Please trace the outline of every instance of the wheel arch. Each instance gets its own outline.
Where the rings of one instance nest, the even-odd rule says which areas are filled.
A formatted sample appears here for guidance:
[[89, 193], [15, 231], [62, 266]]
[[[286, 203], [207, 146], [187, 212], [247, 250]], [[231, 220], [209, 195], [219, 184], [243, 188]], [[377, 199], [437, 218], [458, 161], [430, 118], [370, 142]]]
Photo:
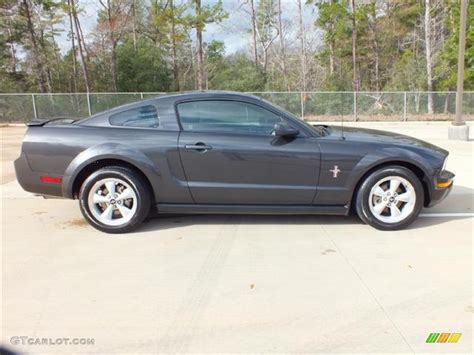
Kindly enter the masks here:
[[103, 168], [108, 167], [121, 167], [129, 169], [141, 176], [150, 191], [155, 192], [148, 177], [135, 165], [126, 161], [120, 159], [112, 158], [104, 158], [106, 159], [101, 159], [91, 162], [85, 166], [76, 174], [75, 178], [72, 182], [72, 191], [71, 191], [73, 199], [77, 199], [82, 185], [89, 175]]
[[107, 166], [118, 166], [128, 168], [134, 171], [142, 177], [153, 194], [155, 201], [157, 192], [154, 186], [158, 186], [160, 176], [160, 172], [150, 159], [140, 152], [130, 147], [124, 145], [107, 143], [87, 149], [77, 156], [69, 165], [63, 178], [62, 191], [63, 196], [69, 198], [77, 198], [80, 187], [84, 181], [91, 173]]
[[423, 187], [424, 203], [425, 206], [429, 203], [430, 199], [430, 191], [428, 185], [428, 176], [426, 172], [419, 166], [411, 162], [403, 160], [390, 160], [377, 163], [372, 166], [363, 173], [358, 179], [352, 191], [350, 205], [351, 211], [354, 211], [355, 196], [360, 187], [367, 177], [374, 172], [388, 166], [400, 166], [406, 168], [411, 171], [417, 176], [421, 183]]

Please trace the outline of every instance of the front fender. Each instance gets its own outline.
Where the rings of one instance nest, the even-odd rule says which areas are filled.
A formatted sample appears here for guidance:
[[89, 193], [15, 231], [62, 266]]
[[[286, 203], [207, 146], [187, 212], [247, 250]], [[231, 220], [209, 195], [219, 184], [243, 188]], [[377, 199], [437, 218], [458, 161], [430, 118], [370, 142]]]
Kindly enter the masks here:
[[349, 181], [352, 181], [358, 177], [362, 177], [366, 172], [378, 165], [391, 162], [403, 162], [415, 165], [423, 171], [425, 175], [430, 176], [434, 175], [434, 170], [425, 158], [421, 155], [414, 151], [395, 147], [386, 147], [375, 150], [375, 151], [364, 156], [356, 165], [353, 170], [351, 178]]
[[432, 164], [430, 164], [426, 157], [414, 151], [396, 147], [386, 147], [375, 150], [375, 151], [364, 156], [355, 166], [347, 180], [349, 185], [347, 190], [355, 192], [354, 190], [362, 177], [368, 172], [374, 168], [383, 164], [395, 163], [395, 164], [399, 162], [411, 164], [419, 168], [425, 174], [425, 180], [430, 180], [436, 173], [436, 172]]
[[140, 151], [132, 147], [125, 144], [113, 143], [104, 143], [102, 144], [94, 145], [77, 155], [68, 166], [63, 177], [62, 188], [62, 193], [64, 197], [73, 198], [73, 188], [74, 182], [78, 175], [85, 167], [94, 162], [106, 159], [117, 159], [128, 163], [134, 166], [144, 173], [153, 186], [157, 186], [152, 183], [160, 179], [160, 170], [147, 156]]

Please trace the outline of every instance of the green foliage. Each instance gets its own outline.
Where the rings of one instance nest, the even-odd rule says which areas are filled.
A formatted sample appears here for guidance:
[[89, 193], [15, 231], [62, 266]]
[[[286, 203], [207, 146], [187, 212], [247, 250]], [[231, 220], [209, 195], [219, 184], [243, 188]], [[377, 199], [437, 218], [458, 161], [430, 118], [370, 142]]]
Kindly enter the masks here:
[[163, 54], [160, 48], [156, 47], [152, 41], [144, 39], [139, 40], [135, 49], [131, 39], [127, 39], [125, 42], [120, 44], [116, 49], [118, 70], [118, 90], [125, 92], [133, 92], [148, 91], [152, 92], [161, 91], [167, 91], [171, 85], [170, 72], [163, 58]]
[[263, 91], [265, 84], [265, 75], [256, 68], [254, 64], [245, 54], [238, 53], [227, 57], [225, 61], [223, 59], [219, 69], [209, 80], [209, 89], [244, 91]]
[[426, 74], [425, 70], [426, 66], [426, 61], [422, 58], [417, 58], [415, 54], [411, 51], [407, 49], [398, 60], [392, 69], [391, 78], [385, 87], [390, 90], [402, 90], [415, 91], [423, 88], [426, 82]]
[[[212, 23], [216, 22], [220, 22], [228, 17], [229, 14], [223, 9], [222, 0], [218, 0], [215, 4], [202, 4], [198, 13], [190, 14], [187, 17], [187, 21], [190, 26], [196, 29], [203, 31], [206, 25]], [[191, 3], [195, 4], [196, 0], [191, 0]]]
[[319, 15], [315, 22], [316, 25], [324, 30], [324, 40], [328, 42], [345, 39], [351, 35], [350, 13], [347, 8], [347, 1], [338, 1], [323, 1], [318, 7]]
[[[452, 15], [447, 20], [446, 24], [450, 31], [450, 35], [445, 45], [440, 58], [440, 63], [436, 69], [436, 73], [439, 78], [436, 83], [436, 88], [442, 90], [449, 89], [454, 90], [456, 87], [459, 37], [460, 15], [459, 2], [450, 0], [449, 3], [449, 9]], [[470, 2], [468, 9], [468, 13], [466, 33], [465, 59], [464, 64], [465, 68], [464, 79], [464, 90], [474, 90], [474, 3]]]
[[[210, 89], [226, 89], [244, 91], [270, 91], [299, 90], [301, 86], [301, 48], [297, 16], [283, 15], [283, 52], [280, 40], [278, 0], [254, 0], [256, 19], [257, 63], [253, 63], [253, 54], [250, 48], [234, 54], [226, 53], [224, 40], [230, 31], [224, 21], [229, 15], [224, 8], [222, 0], [202, 1], [201, 8], [197, 7], [196, 0], [105, 0], [98, 4], [98, 20], [93, 32], [84, 34], [84, 59], [93, 91], [166, 91], [195, 89], [197, 84], [196, 45], [196, 29], [204, 32], [204, 40], [208, 39], [206, 29], [212, 23], [222, 23], [222, 37], [214, 32], [213, 39], [203, 45], [204, 69], [204, 86]], [[427, 90], [424, 27], [424, 0], [375, 0], [357, 1], [354, 15], [349, 0], [303, 0], [306, 20], [311, 8], [313, 29], [307, 26], [306, 69], [308, 90], [346, 91], [353, 88], [352, 39], [352, 15], [356, 17], [356, 41], [357, 69], [360, 79], [360, 90]], [[82, 60], [80, 55], [78, 35], [74, 29], [75, 51], [72, 50], [68, 15], [71, 9], [67, 0], [1, 0], [0, 5], [0, 92], [82, 92], [86, 90]], [[433, 0], [433, 77], [436, 90], [453, 90], [456, 86], [459, 27], [459, 0]], [[465, 63], [465, 90], [474, 90], [474, 3], [470, 0], [468, 11]], [[240, 40], [252, 43], [252, 20], [248, 2], [242, 2], [237, 16], [245, 16], [240, 20], [248, 26], [242, 30], [248, 35]], [[76, 10], [84, 17], [81, 7], [91, 5], [81, 0], [75, 0]], [[68, 39], [67, 48], [58, 45], [60, 36]], [[116, 72], [116, 86], [112, 76]]]

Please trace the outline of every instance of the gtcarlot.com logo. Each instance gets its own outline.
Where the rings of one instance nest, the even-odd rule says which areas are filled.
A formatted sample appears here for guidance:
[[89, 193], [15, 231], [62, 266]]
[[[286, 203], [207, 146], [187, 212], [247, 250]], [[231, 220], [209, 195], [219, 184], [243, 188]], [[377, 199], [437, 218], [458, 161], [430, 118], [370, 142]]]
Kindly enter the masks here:
[[54, 338], [48, 337], [40, 337], [18, 336], [12, 336], [10, 339], [10, 343], [13, 345], [45, 345], [49, 346], [54, 345], [59, 345], [63, 346], [66, 345], [74, 345], [78, 346], [87, 345], [95, 345], [95, 338], [80, 338], [58, 337]]

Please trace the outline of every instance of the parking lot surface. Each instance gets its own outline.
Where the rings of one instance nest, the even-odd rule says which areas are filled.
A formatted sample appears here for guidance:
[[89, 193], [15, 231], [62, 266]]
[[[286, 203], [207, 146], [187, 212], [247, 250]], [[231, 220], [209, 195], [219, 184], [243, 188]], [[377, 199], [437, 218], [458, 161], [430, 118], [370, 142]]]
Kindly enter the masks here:
[[[473, 309], [472, 298], [472, 256], [474, 183], [473, 178], [473, 142], [447, 141], [447, 123], [410, 123], [358, 124], [409, 134], [429, 141], [451, 151], [447, 168], [456, 174], [455, 186], [450, 197], [435, 208], [423, 210], [422, 215], [410, 228], [396, 232], [381, 232], [363, 224], [355, 217], [299, 216], [182, 216], [161, 217], [151, 220], [135, 233], [123, 235], [107, 235], [89, 227], [82, 218], [76, 200], [46, 200], [23, 191], [15, 180], [12, 162], [18, 155], [24, 127], [0, 127], [2, 138], [1, 229], [2, 233], [2, 344], [15, 351], [30, 353], [185, 353], [277, 353], [297, 352], [320, 353], [336, 352], [409, 353], [472, 353]], [[93, 345], [29, 344], [10, 344], [16, 335], [32, 338], [93, 338]], [[463, 333], [458, 343], [425, 343], [430, 333]]]

